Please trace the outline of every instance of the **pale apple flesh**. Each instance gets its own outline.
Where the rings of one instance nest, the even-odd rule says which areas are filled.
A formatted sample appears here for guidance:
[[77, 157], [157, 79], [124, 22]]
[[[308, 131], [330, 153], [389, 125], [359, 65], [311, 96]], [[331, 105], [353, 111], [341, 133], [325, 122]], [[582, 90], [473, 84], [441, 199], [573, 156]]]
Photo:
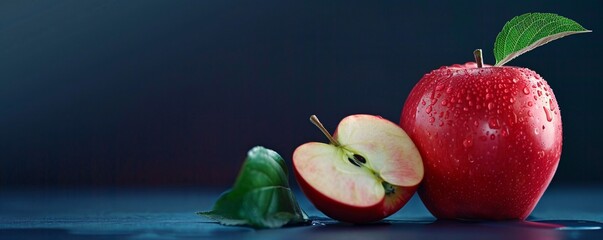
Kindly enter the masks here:
[[418, 184], [421, 180], [423, 176], [423, 167], [421, 157], [416, 147], [408, 135], [399, 126], [380, 117], [365, 115], [353, 115], [342, 120], [337, 129], [334, 135], [343, 147], [349, 149], [353, 149], [362, 153], [367, 160], [367, 167], [380, 175], [385, 181], [398, 186], [413, 186]]
[[339, 145], [314, 142], [303, 144], [294, 151], [293, 160], [295, 176], [308, 199], [320, 210], [328, 216], [341, 221], [358, 223], [378, 221], [398, 211], [410, 198], [415, 191], [423, 176], [423, 167], [421, 157], [414, 144], [402, 129], [395, 124], [377, 116], [367, 115], [354, 115], [343, 119], [333, 137], [338, 141]]

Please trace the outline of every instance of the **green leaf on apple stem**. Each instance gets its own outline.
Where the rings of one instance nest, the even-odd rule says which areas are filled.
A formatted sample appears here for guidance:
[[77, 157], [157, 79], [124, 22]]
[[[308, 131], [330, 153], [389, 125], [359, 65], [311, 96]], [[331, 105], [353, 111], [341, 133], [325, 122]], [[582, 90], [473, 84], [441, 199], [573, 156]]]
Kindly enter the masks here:
[[281, 227], [287, 224], [294, 224], [306, 222], [308, 218], [296, 201], [294, 195], [289, 186], [288, 179], [288, 173], [285, 162], [279, 154], [272, 150], [257, 146], [250, 150], [232, 189], [228, 190], [221, 195], [214, 205], [212, 210], [203, 212], [198, 212], [199, 215], [213, 219], [224, 225], [248, 225], [257, 228], [274, 228]]
[[566, 36], [581, 33], [591, 32], [572, 20], [552, 13], [527, 13], [522, 15], [515, 17], [506, 23], [496, 39], [494, 47], [494, 53], [496, 60], [495, 66], [501, 66], [522, 54], [532, 50], [549, 42]]

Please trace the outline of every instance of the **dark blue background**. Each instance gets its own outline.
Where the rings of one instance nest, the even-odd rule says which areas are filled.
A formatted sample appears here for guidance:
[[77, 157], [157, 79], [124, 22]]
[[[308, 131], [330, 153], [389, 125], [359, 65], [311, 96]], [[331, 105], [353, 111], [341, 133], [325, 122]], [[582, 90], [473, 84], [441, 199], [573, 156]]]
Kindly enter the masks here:
[[258, 144], [279, 151], [288, 162], [295, 147], [305, 142], [326, 140], [308, 121], [308, 115], [317, 114], [331, 131], [342, 117], [356, 113], [378, 114], [397, 123], [406, 96], [422, 75], [440, 66], [472, 61], [472, 50], [483, 47], [486, 63], [493, 63], [492, 47], [496, 36], [506, 21], [525, 12], [554, 12], [575, 20], [595, 32], [562, 39], [524, 55], [508, 64], [527, 67], [540, 73], [554, 89], [563, 115], [564, 141], [562, 158], [554, 183], [595, 183], [603, 181], [602, 124], [601, 42], [603, 1], [464, 1], [437, 2], [375, 1], [116, 1], [0, 1], [0, 186], [33, 185], [102, 185], [107, 186], [226, 185], [232, 182], [248, 149]]

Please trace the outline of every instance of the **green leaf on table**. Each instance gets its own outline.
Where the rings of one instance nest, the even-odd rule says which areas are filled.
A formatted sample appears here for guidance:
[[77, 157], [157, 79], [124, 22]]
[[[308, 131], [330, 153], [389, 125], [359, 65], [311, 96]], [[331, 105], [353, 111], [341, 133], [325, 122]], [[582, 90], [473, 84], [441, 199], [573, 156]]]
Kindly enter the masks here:
[[258, 228], [275, 228], [290, 224], [302, 223], [307, 221], [307, 217], [298, 204], [288, 184], [288, 173], [285, 162], [281, 156], [274, 151], [258, 146], [250, 150], [232, 189], [223, 193], [216, 202], [212, 210], [198, 213], [200, 215], [216, 220], [222, 224], [227, 225], [247, 225]]
[[591, 32], [572, 20], [552, 13], [527, 13], [522, 15], [515, 17], [506, 23], [501, 31], [498, 35], [495, 42], [494, 51], [496, 62], [495, 66], [502, 66], [516, 57], [533, 49], [554, 40], [573, 34]]

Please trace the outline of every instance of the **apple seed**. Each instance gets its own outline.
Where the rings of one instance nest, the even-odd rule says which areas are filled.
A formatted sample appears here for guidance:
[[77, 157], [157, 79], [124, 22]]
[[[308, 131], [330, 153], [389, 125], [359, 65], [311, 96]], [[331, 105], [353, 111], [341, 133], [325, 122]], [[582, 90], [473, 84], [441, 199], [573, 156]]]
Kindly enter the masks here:
[[366, 159], [362, 156], [358, 154], [354, 154], [353, 156], [356, 161], [362, 163], [362, 164], [366, 163]]
[[349, 157], [348, 156], [348, 161], [354, 165], [358, 167], [361, 167], [359, 163], [355, 160]]

